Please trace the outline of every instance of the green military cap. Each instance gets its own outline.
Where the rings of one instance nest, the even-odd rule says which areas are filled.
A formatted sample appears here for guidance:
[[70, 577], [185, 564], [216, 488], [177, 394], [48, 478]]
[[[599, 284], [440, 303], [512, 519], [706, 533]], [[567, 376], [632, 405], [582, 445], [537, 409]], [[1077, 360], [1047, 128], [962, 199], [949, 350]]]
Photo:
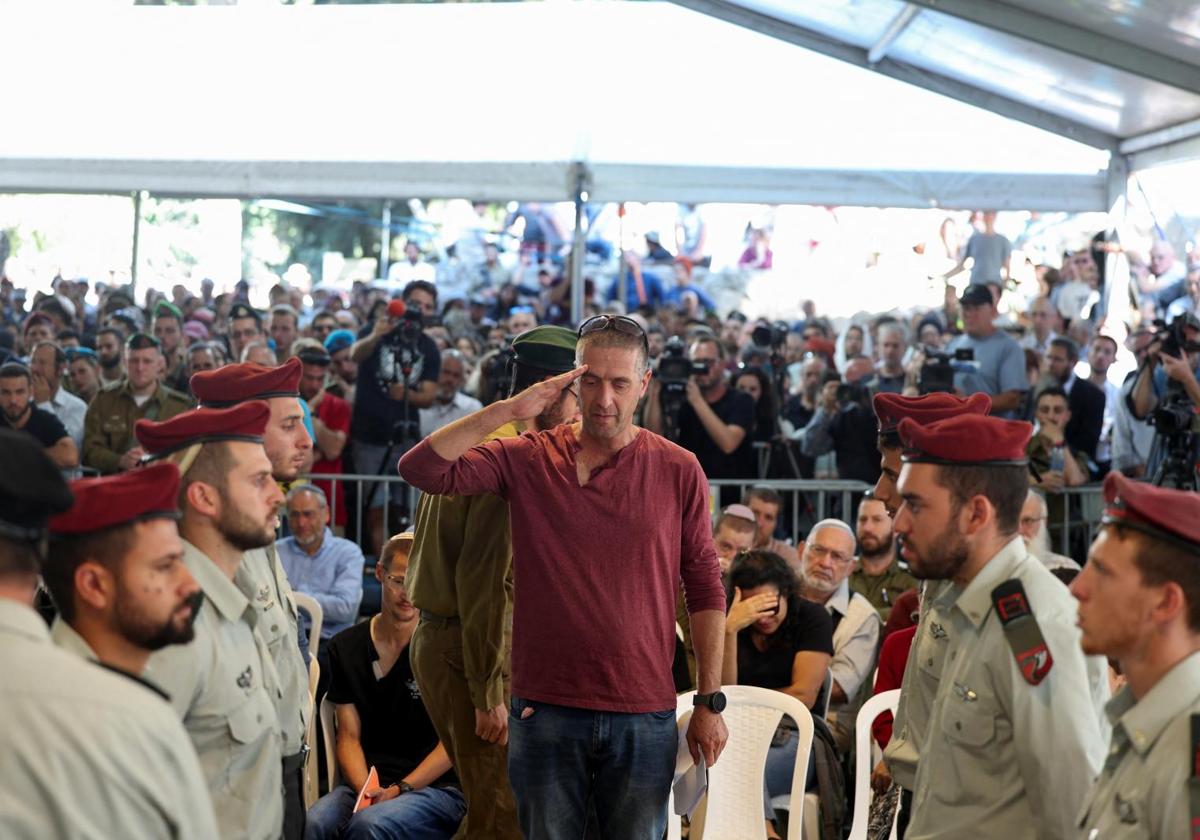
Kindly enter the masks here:
[[176, 306], [170, 302], [165, 300], [159, 300], [154, 307], [153, 314], [154, 318], [162, 317], [164, 314], [169, 317], [173, 317], [182, 324], [183, 318], [182, 311]]
[[533, 328], [522, 333], [513, 340], [512, 345], [516, 361], [524, 366], [557, 372], [565, 372], [575, 368], [575, 357], [577, 337], [574, 331], [558, 326], [543, 325]]
[[242, 303], [237, 303], [231, 308], [229, 318], [231, 320], [250, 317], [261, 324], [261, 316], [259, 312], [246, 304]]
[[161, 347], [161, 344], [157, 338], [142, 332], [135, 332], [126, 340], [126, 348], [130, 350], [141, 350]]

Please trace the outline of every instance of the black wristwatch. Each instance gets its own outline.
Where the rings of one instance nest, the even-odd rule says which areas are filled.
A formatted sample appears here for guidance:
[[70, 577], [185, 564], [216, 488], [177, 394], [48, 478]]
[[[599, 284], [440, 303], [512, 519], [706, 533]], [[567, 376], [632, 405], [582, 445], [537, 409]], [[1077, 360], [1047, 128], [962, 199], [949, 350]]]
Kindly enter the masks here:
[[719, 690], [709, 694], [704, 694], [698, 693], [694, 695], [693, 702], [693, 706], [703, 706], [708, 708], [712, 711], [719, 714], [726, 708], [727, 703], [727, 699], [725, 694]]
[[399, 795], [407, 794], [416, 790], [412, 785], [404, 781], [397, 782], [397, 786], [399, 789]]

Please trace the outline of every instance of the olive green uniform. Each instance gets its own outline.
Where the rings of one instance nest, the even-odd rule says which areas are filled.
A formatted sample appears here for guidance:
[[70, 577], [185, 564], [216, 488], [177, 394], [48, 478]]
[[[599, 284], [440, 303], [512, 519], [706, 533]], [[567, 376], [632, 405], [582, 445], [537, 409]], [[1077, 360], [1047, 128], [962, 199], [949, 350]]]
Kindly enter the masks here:
[[99, 470], [104, 475], [118, 472], [120, 458], [138, 443], [133, 429], [138, 420], [164, 421], [193, 408], [193, 403], [187, 396], [159, 384], [152, 396], [138, 407], [126, 378], [119, 382], [104, 388], [96, 394], [85, 415], [82, 460], [84, 466]]
[[[507, 747], [483, 741], [475, 733], [475, 711], [506, 705], [510, 687], [512, 597], [510, 520], [506, 501], [490, 494], [466, 497], [423, 494], [417, 507], [414, 538], [406, 584], [412, 602], [421, 610], [421, 619], [411, 642], [411, 663], [430, 717], [453, 762], [467, 802], [467, 811], [455, 838], [522, 838], [507, 772]], [[517, 437], [520, 429], [510, 423], [488, 438]]]
[[917, 580], [902, 566], [896, 558], [891, 563], [882, 575], [874, 576], [866, 574], [860, 563], [851, 573], [849, 580], [850, 591], [863, 595], [879, 613], [882, 620], [886, 622], [889, 618], [892, 607], [899, 595], [917, 587]]

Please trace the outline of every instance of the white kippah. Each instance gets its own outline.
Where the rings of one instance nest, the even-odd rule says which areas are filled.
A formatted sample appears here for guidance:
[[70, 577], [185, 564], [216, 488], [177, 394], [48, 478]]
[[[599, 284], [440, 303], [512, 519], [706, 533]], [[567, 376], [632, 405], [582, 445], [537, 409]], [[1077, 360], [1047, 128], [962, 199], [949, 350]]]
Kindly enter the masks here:
[[840, 530], [850, 536], [853, 547], [852, 551], [857, 551], [857, 540], [855, 531], [847, 524], [841, 520], [833, 518], [827, 518], [817, 523], [810, 529], [809, 534], [810, 538], [820, 530], [824, 528], [832, 528]]

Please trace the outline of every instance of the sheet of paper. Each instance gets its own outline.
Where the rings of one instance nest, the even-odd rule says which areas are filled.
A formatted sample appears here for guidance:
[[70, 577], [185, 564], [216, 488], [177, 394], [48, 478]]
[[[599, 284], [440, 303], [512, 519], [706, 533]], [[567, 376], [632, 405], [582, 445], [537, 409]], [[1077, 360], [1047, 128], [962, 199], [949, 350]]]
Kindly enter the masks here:
[[354, 806], [354, 814], [375, 803], [372, 799], [368, 799], [365, 795], [368, 790], [373, 790], [379, 787], [379, 778], [375, 767], [371, 766], [366, 780], [359, 794]]
[[673, 786], [674, 800], [674, 808], [676, 815], [690, 817], [700, 800], [706, 792], [708, 783], [707, 767], [702, 757], [699, 763], [691, 766], [678, 777]]

